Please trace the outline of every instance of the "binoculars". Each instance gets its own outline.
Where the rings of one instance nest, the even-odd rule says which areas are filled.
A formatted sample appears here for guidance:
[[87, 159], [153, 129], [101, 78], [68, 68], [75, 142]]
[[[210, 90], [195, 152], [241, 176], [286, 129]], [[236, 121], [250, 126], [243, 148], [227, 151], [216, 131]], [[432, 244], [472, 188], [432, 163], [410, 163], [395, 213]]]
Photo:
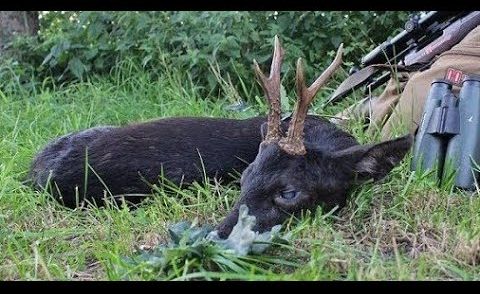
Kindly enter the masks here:
[[452, 92], [452, 83], [443, 79], [433, 80], [424, 107], [421, 123], [415, 138], [411, 170], [418, 171], [436, 170], [436, 176], [439, 183], [454, 178], [454, 186], [467, 190], [474, 190], [478, 173], [476, 166], [480, 163], [480, 76], [467, 75], [463, 80], [458, 99]]

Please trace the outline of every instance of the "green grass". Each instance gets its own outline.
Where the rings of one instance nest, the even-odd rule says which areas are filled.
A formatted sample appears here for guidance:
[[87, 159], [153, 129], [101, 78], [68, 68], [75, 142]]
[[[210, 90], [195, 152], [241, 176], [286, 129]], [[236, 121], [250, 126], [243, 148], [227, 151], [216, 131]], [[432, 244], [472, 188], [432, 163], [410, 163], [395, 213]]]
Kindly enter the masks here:
[[[225, 97], [207, 100], [197, 96], [197, 88], [179, 74], [162, 69], [158, 79], [150, 79], [148, 74], [128, 63], [107, 78], [95, 78], [87, 82], [55, 89], [38, 86], [32, 91], [25, 91], [13, 81], [1, 81], [16, 91], [0, 92], [0, 280], [134, 280], [157, 279], [326, 280], [478, 280], [480, 276], [480, 200], [477, 192], [473, 196], [460, 192], [452, 192], [451, 187], [438, 188], [425, 176], [409, 172], [409, 157], [379, 184], [368, 183], [355, 189], [346, 207], [337, 214], [325, 213], [319, 210], [285, 225], [286, 231], [293, 235], [292, 246], [271, 250], [268, 255], [246, 259], [231, 258], [231, 268], [225, 273], [205, 264], [196, 264], [187, 259], [173, 265], [169, 274], [158, 272], [146, 265], [129, 266], [122, 258], [134, 255], [138, 248], [150, 248], [167, 241], [167, 225], [182, 220], [196, 220], [201, 223], [217, 224], [227, 213], [239, 195], [239, 187], [212, 182], [205, 186], [196, 185], [182, 189], [160, 187], [152, 198], [135, 210], [116, 206], [83, 210], [69, 210], [51, 200], [47, 194], [35, 192], [22, 184], [32, 158], [49, 140], [66, 133], [98, 125], [112, 124], [117, 125], [157, 118], [175, 116], [249, 117], [265, 111], [261, 96], [250, 100], [259, 102], [241, 113], [224, 110], [240, 96], [252, 95], [250, 87], [243, 87], [243, 93], [234, 93], [225, 83]], [[361, 142], [371, 142], [357, 123], [349, 127]], [[313, 111], [334, 114], [337, 108], [320, 109], [318, 100]]]

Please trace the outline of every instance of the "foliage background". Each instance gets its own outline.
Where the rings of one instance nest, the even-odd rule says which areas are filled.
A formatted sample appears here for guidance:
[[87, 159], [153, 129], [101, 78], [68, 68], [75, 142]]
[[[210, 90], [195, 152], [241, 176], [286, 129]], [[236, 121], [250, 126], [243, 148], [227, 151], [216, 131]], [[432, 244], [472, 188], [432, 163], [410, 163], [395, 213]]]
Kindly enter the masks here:
[[93, 75], [108, 75], [125, 60], [133, 61], [154, 76], [159, 74], [158, 68], [167, 66], [176, 68], [186, 73], [185, 78], [193, 82], [205, 96], [217, 97], [223, 87], [217, 78], [222, 75], [226, 82], [239, 92], [243, 99], [249, 100], [255, 87], [251, 67], [253, 59], [267, 67], [272, 51], [272, 39], [275, 34], [279, 35], [287, 52], [283, 68], [284, 87], [290, 88], [294, 81], [293, 67], [298, 57], [304, 57], [307, 76], [311, 77], [322, 70], [331, 60], [338, 45], [343, 42], [345, 46], [345, 60], [347, 65], [358, 64], [361, 57], [375, 46], [402, 29], [409, 13], [396, 11], [280, 12], [200, 12], [194, 11], [170, 12], [46, 12], [42, 12], [39, 36], [18, 38], [11, 44], [0, 71], [0, 83], [5, 87], [9, 80], [16, 79], [23, 85], [30, 88], [39, 83], [60, 85], [81, 80], [86, 80]]

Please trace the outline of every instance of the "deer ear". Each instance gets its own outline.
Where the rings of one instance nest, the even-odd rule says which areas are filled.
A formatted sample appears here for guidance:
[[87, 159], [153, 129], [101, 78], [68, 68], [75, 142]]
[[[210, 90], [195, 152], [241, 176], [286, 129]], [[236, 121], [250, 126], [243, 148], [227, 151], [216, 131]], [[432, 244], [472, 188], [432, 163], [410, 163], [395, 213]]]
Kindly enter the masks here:
[[349, 164], [353, 164], [353, 169], [357, 174], [357, 180], [366, 180], [370, 179], [379, 180], [386, 176], [395, 166], [399, 164], [411, 147], [413, 143], [413, 135], [410, 135], [372, 145], [359, 145], [340, 151], [335, 154], [335, 157]]

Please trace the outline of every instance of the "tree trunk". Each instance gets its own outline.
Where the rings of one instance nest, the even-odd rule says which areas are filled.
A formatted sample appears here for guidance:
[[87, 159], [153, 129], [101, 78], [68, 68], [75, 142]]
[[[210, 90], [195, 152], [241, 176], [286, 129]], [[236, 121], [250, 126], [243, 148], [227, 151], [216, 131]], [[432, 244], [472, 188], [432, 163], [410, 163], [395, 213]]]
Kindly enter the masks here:
[[5, 48], [8, 42], [10, 42], [15, 35], [36, 35], [39, 29], [39, 24], [38, 11], [0, 11], [0, 54]]

